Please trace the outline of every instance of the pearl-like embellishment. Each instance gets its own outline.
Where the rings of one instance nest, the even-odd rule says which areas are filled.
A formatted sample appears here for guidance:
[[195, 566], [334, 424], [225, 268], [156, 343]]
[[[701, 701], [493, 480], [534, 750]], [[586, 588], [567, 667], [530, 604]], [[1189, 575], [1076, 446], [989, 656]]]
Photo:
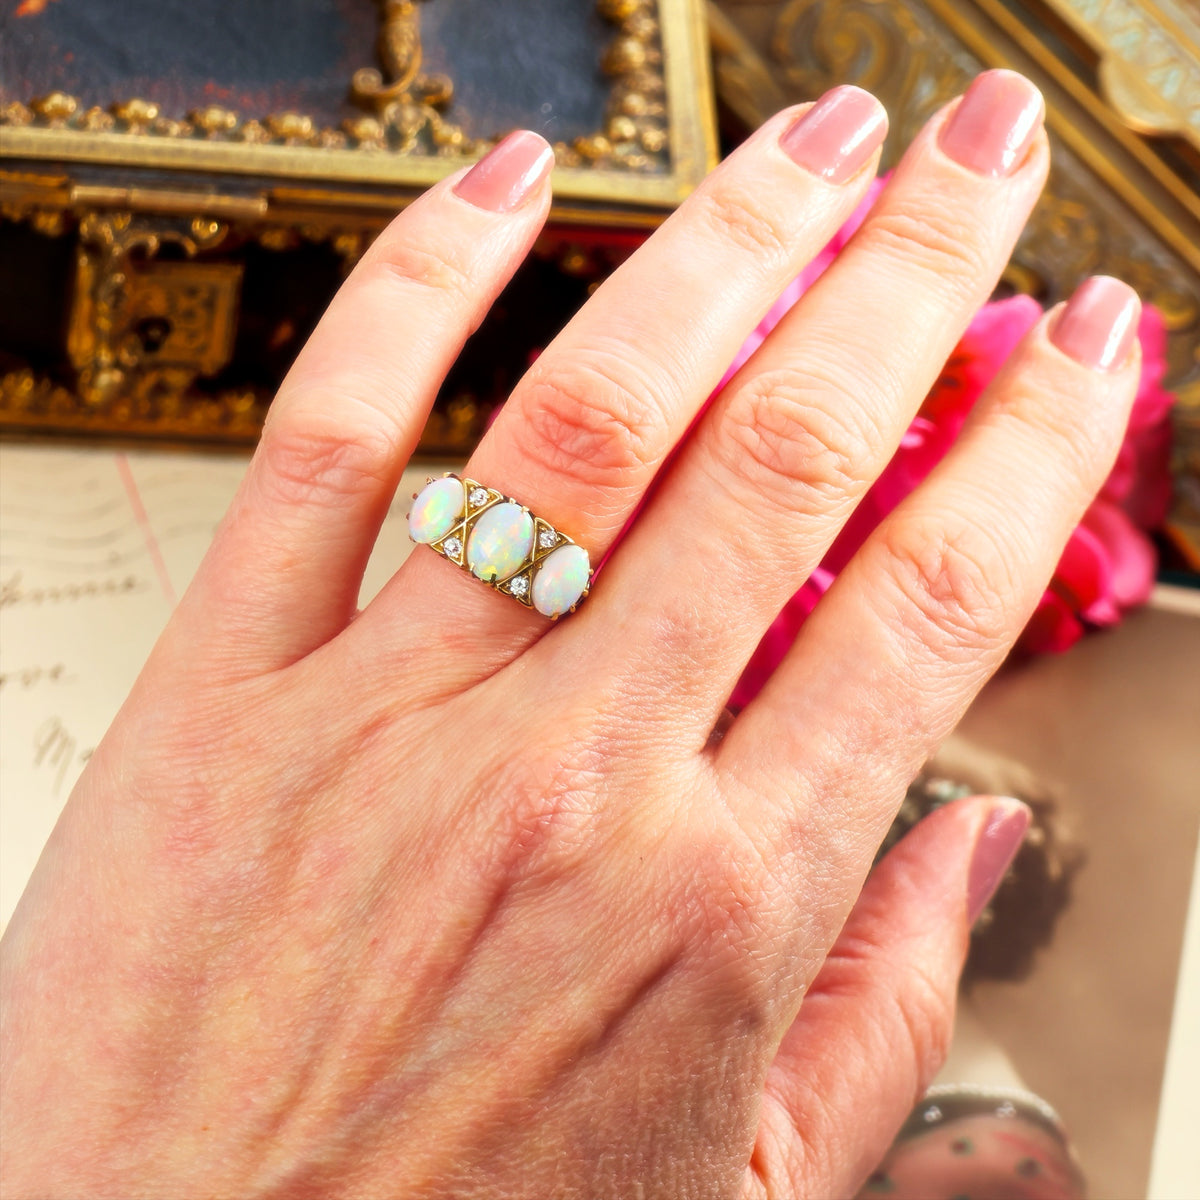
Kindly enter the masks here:
[[483, 512], [476, 521], [467, 542], [467, 565], [475, 576], [485, 581], [502, 580], [513, 574], [524, 564], [533, 546], [534, 522], [530, 514], [518, 504], [505, 501]]
[[427, 544], [437, 541], [446, 535], [462, 517], [465, 505], [465, 493], [462, 481], [458, 478], [448, 477], [431, 481], [418, 495], [414, 501], [408, 517], [409, 534], [414, 542]]
[[590, 566], [587, 551], [578, 545], [566, 544], [553, 551], [542, 560], [532, 585], [532, 602], [537, 611], [548, 617], [560, 616], [578, 602], [588, 584]]

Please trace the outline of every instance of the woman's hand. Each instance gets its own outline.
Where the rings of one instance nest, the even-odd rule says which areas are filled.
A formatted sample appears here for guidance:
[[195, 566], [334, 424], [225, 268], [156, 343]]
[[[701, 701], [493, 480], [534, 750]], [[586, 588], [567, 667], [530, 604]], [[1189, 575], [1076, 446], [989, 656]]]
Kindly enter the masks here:
[[776, 117], [727, 160], [573, 320], [521, 383], [464, 472], [518, 498], [602, 559], [678, 443], [682, 448], [575, 615], [553, 625], [419, 547], [365, 612], [354, 614], [364, 562], [444, 373], [534, 239], [547, 210], [549, 151], [533, 134], [514, 135], [479, 166], [428, 191], [380, 237], [337, 297], [279, 393], [246, 480], [200, 572], [72, 797], [7, 934], [4, 964], [5, 1196], [648, 1197], [851, 1195], [878, 1158], [942, 1055], [968, 923], [1020, 837], [1025, 815], [1013, 803], [963, 801], [930, 818], [860, 889], [906, 783], [1006, 653], [1116, 451], [1137, 378], [1136, 298], [1115, 281], [1096, 283], [1033, 331], [983, 401], [954, 453], [872, 537], [823, 601], [773, 680], [719, 740], [709, 736], [758, 637], [820, 557], [897, 442], [970, 317], [992, 290], [1047, 173], [1040, 97], [1017, 75], [991, 73], [920, 134], [859, 234], [689, 432], [703, 401], [769, 303], [853, 210], [873, 174], [886, 119], [873, 99], [851, 88]]

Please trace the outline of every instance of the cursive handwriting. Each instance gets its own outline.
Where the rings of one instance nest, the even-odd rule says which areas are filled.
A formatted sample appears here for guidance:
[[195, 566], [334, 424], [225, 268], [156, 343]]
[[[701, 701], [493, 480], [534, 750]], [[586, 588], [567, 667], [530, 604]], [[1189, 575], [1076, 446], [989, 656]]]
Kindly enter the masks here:
[[26, 585], [23, 581], [21, 574], [18, 570], [0, 582], [0, 608], [26, 604], [36, 606], [48, 603], [69, 603], [101, 596], [112, 596], [128, 594], [145, 590], [147, 583], [135, 575], [115, 576], [103, 579], [66, 583], [59, 585]]
[[73, 682], [75, 677], [67, 675], [65, 665], [60, 662], [49, 667], [31, 666], [15, 670], [0, 670], [0, 689], [7, 687], [18, 688], [22, 690], [28, 690], [42, 683], [54, 683]]
[[35, 735], [33, 763], [34, 767], [45, 767], [54, 772], [53, 795], [59, 796], [67, 779], [67, 773], [74, 768], [81, 768], [91, 756], [92, 749], [80, 749], [78, 739], [70, 733], [59, 717], [53, 715], [41, 725]]

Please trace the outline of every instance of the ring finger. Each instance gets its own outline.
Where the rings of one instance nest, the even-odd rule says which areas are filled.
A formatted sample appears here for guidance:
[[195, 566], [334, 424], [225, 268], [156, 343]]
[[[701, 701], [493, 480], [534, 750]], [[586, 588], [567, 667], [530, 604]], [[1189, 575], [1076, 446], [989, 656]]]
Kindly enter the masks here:
[[[582, 544], [596, 564], [637, 507], [652, 479], [754, 326], [781, 291], [848, 217], [871, 180], [887, 119], [876, 99], [855, 88], [838, 88], [806, 111], [785, 111], [770, 121], [708, 178], [680, 209], [598, 292], [544, 352], [516, 390], [467, 466], [466, 475], [516, 499]], [[464, 674], [489, 670], [469, 643], [508, 659], [545, 629], [545, 618], [484, 589], [427, 553], [415, 553], [358, 623], [377, 646], [382, 621], [389, 635], [436, 644], [452, 630]], [[436, 592], [437, 606], [421, 603]]]

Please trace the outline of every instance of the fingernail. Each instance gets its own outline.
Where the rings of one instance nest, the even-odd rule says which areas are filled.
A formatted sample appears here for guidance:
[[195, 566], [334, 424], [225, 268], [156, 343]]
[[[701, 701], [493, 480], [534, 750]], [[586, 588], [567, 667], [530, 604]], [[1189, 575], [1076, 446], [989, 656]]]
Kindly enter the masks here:
[[969, 872], [968, 895], [968, 922], [973, 925], [994, 894], [1020, 847], [1030, 823], [1031, 813], [1027, 806], [1015, 799], [1000, 798], [990, 813], [974, 849]]
[[1015, 72], [996, 69], [980, 75], [974, 80], [941, 133], [939, 141], [943, 151], [960, 164], [984, 176], [998, 179], [1011, 174], [1023, 161], [1043, 121], [1044, 103], [1041, 93], [1030, 81]]
[[1081, 364], [1092, 369], [1107, 371], [1119, 368], [1127, 359], [1137, 334], [1141, 305], [1136, 292], [1124, 282], [1108, 276], [1095, 276], [1079, 286], [1059, 316], [1050, 333], [1050, 339], [1058, 348]]
[[781, 135], [780, 146], [798, 165], [834, 184], [846, 183], [867, 163], [886, 137], [888, 121], [884, 108], [870, 93], [852, 86], [840, 86], [828, 92]]
[[494, 212], [510, 212], [519, 207], [548, 174], [553, 164], [554, 152], [544, 139], [532, 131], [522, 130], [508, 135], [477, 163], [455, 186], [455, 193], [477, 207]]

